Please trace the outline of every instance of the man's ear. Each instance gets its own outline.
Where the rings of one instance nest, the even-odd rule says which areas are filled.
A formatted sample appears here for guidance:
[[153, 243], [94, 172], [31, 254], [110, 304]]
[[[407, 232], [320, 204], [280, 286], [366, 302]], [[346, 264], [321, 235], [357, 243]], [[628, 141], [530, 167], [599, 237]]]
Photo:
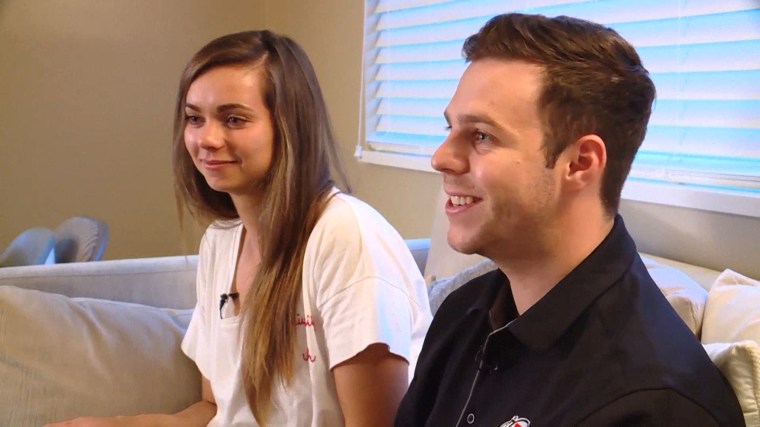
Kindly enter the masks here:
[[568, 166], [566, 178], [570, 183], [575, 184], [578, 188], [587, 186], [590, 184], [601, 181], [602, 174], [606, 166], [606, 147], [604, 142], [598, 135], [592, 134], [581, 136], [565, 152], [570, 156], [567, 158]]

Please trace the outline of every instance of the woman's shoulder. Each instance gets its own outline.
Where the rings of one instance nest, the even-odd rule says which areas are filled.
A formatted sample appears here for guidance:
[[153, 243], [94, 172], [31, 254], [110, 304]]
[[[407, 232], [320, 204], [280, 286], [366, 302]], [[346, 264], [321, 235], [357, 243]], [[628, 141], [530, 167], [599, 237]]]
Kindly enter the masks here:
[[238, 219], [217, 219], [207, 226], [205, 234], [221, 234], [234, 233], [236, 229], [242, 226], [242, 222]]
[[216, 220], [207, 226], [202, 238], [202, 246], [216, 246], [217, 242], [221, 241], [225, 242], [235, 238], [238, 234], [242, 226], [242, 222], [238, 219], [233, 219], [229, 220]]
[[353, 224], [357, 226], [368, 224], [375, 226], [379, 224], [383, 226], [389, 226], [387, 220], [376, 210], [372, 206], [352, 195], [341, 192], [336, 192], [331, 197], [316, 226], [328, 226], [335, 224], [345, 226]]
[[386, 247], [396, 247], [396, 245], [404, 245], [403, 240], [393, 226], [378, 212], [370, 205], [351, 195], [343, 193], [335, 193], [331, 198], [312, 232], [310, 239], [315, 248], [326, 246], [348, 248], [361, 252], [365, 249], [379, 245]]
[[358, 222], [356, 213], [352, 205], [358, 200], [351, 196], [343, 193], [335, 193], [330, 198], [315, 225], [311, 233], [310, 240], [319, 239], [323, 244], [325, 240], [329, 241], [342, 240], [349, 237], [358, 235]]

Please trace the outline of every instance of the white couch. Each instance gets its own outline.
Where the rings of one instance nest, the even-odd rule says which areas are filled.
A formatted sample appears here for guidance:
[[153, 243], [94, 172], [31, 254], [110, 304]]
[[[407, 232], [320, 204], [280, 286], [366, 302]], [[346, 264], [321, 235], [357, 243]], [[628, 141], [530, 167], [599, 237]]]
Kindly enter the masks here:
[[[197, 369], [181, 352], [179, 346], [194, 304], [196, 255], [8, 268], [0, 268], [0, 426], [39, 426], [47, 422], [83, 415], [105, 415], [176, 411], [199, 398]], [[760, 283], [730, 271], [720, 272], [645, 255], [645, 260], [650, 272], [686, 323], [701, 339], [710, 354], [729, 379], [739, 395], [748, 425], [760, 426], [759, 396], [760, 362]], [[448, 292], [475, 275], [493, 268], [486, 259], [454, 253], [445, 243], [445, 219], [436, 218], [431, 239], [406, 241], [428, 281], [432, 307], [436, 308]]]

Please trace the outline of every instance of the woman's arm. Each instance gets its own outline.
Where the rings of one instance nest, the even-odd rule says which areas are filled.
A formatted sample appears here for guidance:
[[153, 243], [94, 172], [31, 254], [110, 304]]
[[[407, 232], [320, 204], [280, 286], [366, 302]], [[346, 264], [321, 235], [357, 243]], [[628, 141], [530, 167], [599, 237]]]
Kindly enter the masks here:
[[402, 398], [408, 387], [408, 362], [403, 358], [389, 352], [387, 345], [378, 343], [369, 346], [355, 356], [335, 366], [332, 371], [335, 380], [338, 398], [344, 417], [346, 427], [361, 426], [391, 426]]
[[147, 427], [170, 427], [179, 425], [186, 426], [206, 426], [216, 414], [216, 403], [208, 380], [202, 376], [201, 383], [202, 400], [175, 414], [147, 414], [134, 416], [102, 417], [84, 417], [58, 423], [45, 425], [47, 427], [126, 427], [130, 426]]

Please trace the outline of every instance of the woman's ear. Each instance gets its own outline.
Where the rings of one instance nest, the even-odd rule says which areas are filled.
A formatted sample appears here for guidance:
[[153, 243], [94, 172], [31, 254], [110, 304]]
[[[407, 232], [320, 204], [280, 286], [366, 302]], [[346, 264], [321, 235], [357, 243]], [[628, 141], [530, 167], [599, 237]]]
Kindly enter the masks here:
[[568, 164], [566, 179], [571, 183], [578, 188], [587, 186], [601, 181], [604, 170], [606, 166], [606, 147], [604, 142], [598, 135], [592, 134], [581, 136], [565, 152], [570, 156], [567, 160]]

